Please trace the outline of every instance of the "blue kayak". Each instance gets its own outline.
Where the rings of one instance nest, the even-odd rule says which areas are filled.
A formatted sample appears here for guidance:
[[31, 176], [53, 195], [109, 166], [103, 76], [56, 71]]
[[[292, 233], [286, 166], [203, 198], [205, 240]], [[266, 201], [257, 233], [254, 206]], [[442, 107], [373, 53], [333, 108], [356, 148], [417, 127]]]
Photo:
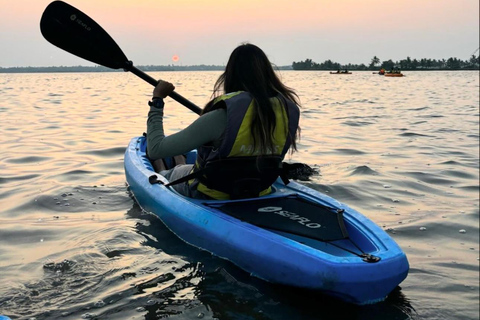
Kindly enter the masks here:
[[[286, 185], [279, 178], [273, 186], [271, 194], [256, 198], [236, 200], [204, 200], [188, 198], [179, 194], [169, 186], [165, 186], [169, 181], [155, 171], [146, 155], [146, 138], [137, 136], [131, 140], [126, 150], [124, 162], [126, 177], [130, 190], [138, 203], [145, 211], [157, 215], [170, 230], [187, 243], [230, 261], [252, 275], [272, 283], [319, 291], [355, 304], [369, 304], [381, 301], [407, 277], [409, 266], [406, 255], [387, 233], [362, 214], [328, 196], [293, 181]], [[193, 151], [187, 155], [187, 163], [194, 163], [197, 153]]]

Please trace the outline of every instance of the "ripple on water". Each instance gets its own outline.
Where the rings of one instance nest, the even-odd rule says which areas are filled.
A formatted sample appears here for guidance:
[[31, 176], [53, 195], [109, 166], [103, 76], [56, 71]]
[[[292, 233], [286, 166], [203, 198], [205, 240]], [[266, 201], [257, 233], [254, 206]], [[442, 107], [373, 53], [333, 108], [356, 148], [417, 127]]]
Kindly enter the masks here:
[[362, 175], [379, 175], [379, 173], [369, 167], [365, 165], [361, 166], [359, 166], [353, 169], [350, 174], [351, 176]]
[[365, 154], [365, 152], [355, 149], [338, 148], [333, 150], [337, 151], [339, 153], [349, 155], [361, 155]]
[[[86, 310], [99, 316], [113, 308], [118, 309], [116, 312], [128, 305], [128, 309], [148, 305], [148, 300], [153, 298], [156, 303], [165, 308], [164, 302], [174, 306], [176, 300], [188, 301], [184, 296], [186, 288], [194, 288], [201, 274], [196, 264], [190, 264], [148, 246], [140, 246], [143, 236], [127, 230], [125, 223], [117, 223], [116, 226], [101, 225], [95, 230], [84, 229], [75, 231], [74, 246], [68, 236], [63, 237], [64, 251], [58, 251], [45, 262], [37, 261], [30, 264], [43, 265], [43, 274], [23, 285], [11, 288], [0, 297], [0, 305], [7, 306], [11, 314], [22, 317], [36, 316], [42, 318], [58, 318], [62, 315], [84, 315]], [[126, 252], [124, 248], [128, 248], [128, 255], [109, 255], [113, 252]], [[92, 290], [101, 293], [102, 300], [92, 294]], [[77, 238], [83, 234], [81, 241]], [[127, 222], [130, 226], [133, 222]]]
[[126, 148], [124, 147], [114, 147], [116, 148], [111, 148], [95, 150], [83, 151], [77, 152], [77, 154], [91, 155], [105, 157], [110, 157], [122, 155], [125, 153]]
[[27, 175], [20, 176], [4, 177], [0, 177], [0, 185], [3, 184], [7, 184], [13, 182], [20, 181], [24, 181], [32, 179], [34, 179], [40, 176], [40, 174], [31, 174]]
[[[449, 218], [440, 221], [431, 219], [413, 223], [395, 228], [402, 231], [402, 236], [407, 236], [413, 242], [418, 241], [418, 238], [428, 239], [429, 240], [438, 239], [442, 243], [445, 250], [449, 250], [449, 246], [462, 243], [460, 242], [477, 243], [477, 249], [478, 247], [478, 235], [479, 227], [470, 224], [470, 221], [467, 216], [460, 215], [457, 213]], [[472, 252], [468, 247], [464, 247], [465, 252]], [[422, 244], [418, 243], [418, 247], [424, 247]], [[460, 232], [460, 230], [466, 230], [466, 232]]]
[[5, 160], [5, 162], [15, 164], [21, 164], [36, 163], [50, 160], [52, 159], [51, 157], [33, 156], [26, 156], [28, 157], [14, 158], [10, 158]]
[[465, 171], [453, 170], [444, 170], [439, 173], [456, 178], [469, 179], [477, 179], [478, 177], [478, 175], [474, 175], [466, 172]]
[[471, 192], [478, 195], [479, 193], [480, 195], [480, 186], [478, 185], [466, 185], [468, 186], [463, 186], [457, 187], [458, 189], [466, 191]]
[[400, 172], [402, 175], [414, 178], [415, 179], [429, 184], [445, 186], [449, 186], [454, 185], [458, 183], [458, 181], [454, 180], [448, 179], [439, 174], [430, 172]]
[[399, 135], [399, 136], [406, 137], [432, 137], [434, 136], [423, 134], [412, 132], [405, 132], [400, 134]]
[[23, 214], [32, 213], [40, 211], [45, 213], [52, 212], [62, 212], [66, 214], [70, 213], [108, 211], [120, 211], [131, 203], [131, 199], [126, 192], [126, 187], [85, 186], [81, 186], [65, 191], [60, 191], [56, 194], [52, 195], [43, 195], [5, 211], [5, 213], [11, 216], [18, 216], [19, 213]]
[[344, 125], [356, 127], [361, 127], [370, 125], [374, 124], [373, 122], [361, 121], [348, 121], [341, 123]]

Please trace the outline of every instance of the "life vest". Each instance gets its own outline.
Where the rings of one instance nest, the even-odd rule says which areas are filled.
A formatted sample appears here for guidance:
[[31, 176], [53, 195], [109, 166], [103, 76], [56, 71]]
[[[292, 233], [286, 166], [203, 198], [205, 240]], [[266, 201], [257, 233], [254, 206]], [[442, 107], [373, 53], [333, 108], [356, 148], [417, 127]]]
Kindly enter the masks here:
[[[247, 92], [241, 91], [223, 95], [215, 99], [215, 103], [222, 101], [225, 103], [227, 115], [227, 124], [222, 143], [217, 149], [212, 146], [202, 146], [197, 149], [197, 158], [193, 170], [195, 172], [203, 169], [211, 163], [217, 162], [220, 160], [229, 160], [240, 159], [238, 164], [247, 163], [252, 163], [251, 159], [261, 159], [264, 157], [272, 156], [278, 158], [280, 164], [291, 145], [292, 138], [294, 137], [298, 127], [299, 117], [299, 109], [296, 104], [280, 95], [270, 99], [276, 118], [276, 123], [273, 137], [274, 139], [274, 151], [267, 155], [260, 154], [258, 150], [254, 150], [254, 141], [251, 132], [251, 128], [254, 110], [254, 101], [252, 96]], [[203, 182], [201, 178], [198, 178], [187, 181], [192, 194], [199, 192], [212, 198], [222, 200], [231, 198], [229, 194], [209, 187]], [[272, 180], [267, 188], [259, 192], [256, 196], [261, 196], [271, 192], [270, 184], [274, 182]], [[243, 157], [245, 161], [241, 160]]]

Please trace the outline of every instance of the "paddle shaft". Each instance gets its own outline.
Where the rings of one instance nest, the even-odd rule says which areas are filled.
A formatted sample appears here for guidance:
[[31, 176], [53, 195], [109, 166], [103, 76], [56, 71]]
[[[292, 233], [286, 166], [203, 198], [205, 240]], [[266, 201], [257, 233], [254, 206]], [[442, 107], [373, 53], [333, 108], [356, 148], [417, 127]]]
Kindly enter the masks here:
[[[170, 97], [186, 107], [192, 111], [200, 115], [202, 111], [202, 109], [197, 106], [193, 103], [179, 94], [175, 92], [173, 92], [169, 94]], [[154, 86], [158, 85], [158, 81], [153, 78], [131, 64], [129, 64], [125, 69], [125, 71], [127, 71], [131, 72], [142, 79]]]

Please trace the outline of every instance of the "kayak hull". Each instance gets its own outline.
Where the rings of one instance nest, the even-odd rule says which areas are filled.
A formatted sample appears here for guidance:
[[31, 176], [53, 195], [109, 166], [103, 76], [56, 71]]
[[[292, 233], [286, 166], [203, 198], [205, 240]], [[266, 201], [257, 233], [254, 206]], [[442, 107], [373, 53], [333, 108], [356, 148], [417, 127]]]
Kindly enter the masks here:
[[[331, 198], [295, 182], [285, 185], [278, 181], [273, 185], [274, 193], [261, 198], [277, 199], [293, 195], [345, 210], [344, 215], [345, 225], [352, 240], [366, 252], [381, 259], [377, 263], [365, 262], [362, 258], [324, 242], [278, 231], [268, 230], [240, 220], [215, 208], [215, 205], [233, 201], [188, 199], [160, 183], [150, 184], [149, 177], [154, 176], [161, 182], [169, 183], [164, 177], [154, 172], [152, 165], [145, 155], [145, 138], [139, 137], [131, 140], [125, 154], [125, 166], [126, 178], [131, 192], [142, 209], [158, 216], [165, 225], [181, 239], [189, 244], [228, 260], [254, 276], [273, 283], [308, 289], [317, 290], [355, 304], [368, 304], [381, 301], [407, 277], [409, 266], [406, 256], [390, 236], [363, 215]], [[354, 250], [355, 249], [342, 240], [335, 243]], [[196, 157], [194, 153], [187, 156], [187, 163]], [[254, 202], [255, 198], [235, 201]]]
[[400, 73], [385, 73], [384, 76], [387, 77], [403, 77], [404, 75]]

